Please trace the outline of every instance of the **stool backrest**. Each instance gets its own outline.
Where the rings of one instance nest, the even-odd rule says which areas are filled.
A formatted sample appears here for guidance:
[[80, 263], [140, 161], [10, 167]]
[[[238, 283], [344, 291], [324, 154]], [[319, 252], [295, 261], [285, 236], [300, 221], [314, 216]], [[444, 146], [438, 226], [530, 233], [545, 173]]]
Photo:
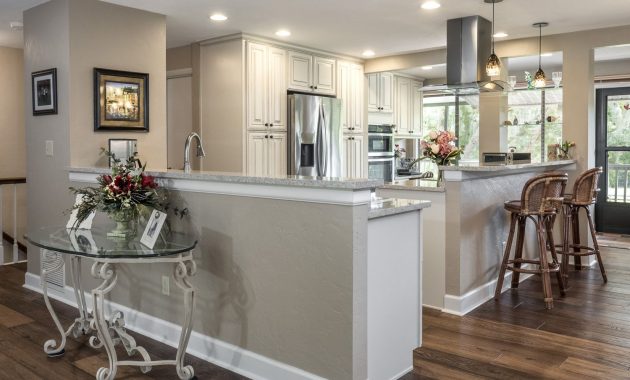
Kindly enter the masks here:
[[543, 215], [554, 214], [561, 208], [564, 198], [564, 192], [568, 178], [567, 173], [549, 172], [535, 177], [529, 180], [525, 185], [522, 192], [521, 205], [522, 203], [521, 213], [529, 215]]
[[599, 190], [598, 185], [598, 180], [600, 175], [603, 171], [602, 167], [597, 167], [588, 170], [581, 174], [576, 180], [574, 184], [572, 203], [578, 205], [589, 205], [595, 203], [596, 201]]

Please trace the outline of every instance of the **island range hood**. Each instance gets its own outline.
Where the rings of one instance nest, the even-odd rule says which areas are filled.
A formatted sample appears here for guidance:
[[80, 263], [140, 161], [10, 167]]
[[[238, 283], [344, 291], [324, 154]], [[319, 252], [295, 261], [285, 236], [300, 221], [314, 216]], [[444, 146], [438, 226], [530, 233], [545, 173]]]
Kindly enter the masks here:
[[474, 94], [482, 92], [499, 92], [509, 90], [509, 85], [506, 81], [492, 80], [486, 73], [485, 68], [487, 60], [491, 53], [492, 23], [488, 20], [478, 15], [447, 20], [447, 80], [446, 84], [425, 86], [422, 90], [448, 93], [467, 94]]

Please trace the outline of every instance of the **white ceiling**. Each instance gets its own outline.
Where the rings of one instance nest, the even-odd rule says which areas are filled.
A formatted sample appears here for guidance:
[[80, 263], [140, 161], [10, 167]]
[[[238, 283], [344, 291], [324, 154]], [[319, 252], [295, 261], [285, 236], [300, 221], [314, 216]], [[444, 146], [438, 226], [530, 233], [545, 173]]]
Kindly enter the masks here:
[[[445, 23], [447, 19], [478, 14], [490, 19], [492, 7], [481, 0], [440, 0], [442, 7], [434, 11], [421, 10], [420, 5], [422, 0], [180, 0], [106, 0], [112, 3], [138, 8], [167, 15], [167, 47], [174, 47], [209, 38], [241, 31], [273, 38], [276, 30], [282, 28], [290, 29], [293, 35], [286, 40], [294, 43], [360, 57], [362, 50], [371, 49], [379, 56], [409, 51], [425, 50], [444, 46], [446, 35]], [[624, 0], [527, 0], [506, 0], [496, 5], [496, 29], [510, 33], [508, 39], [537, 35], [531, 24], [538, 21], [548, 21], [551, 25], [544, 30], [547, 35], [557, 33], [629, 24], [630, 1]], [[21, 19], [21, 11], [46, 1], [42, 0], [0, 0], [0, 45], [21, 46], [21, 33], [9, 31], [8, 22]], [[224, 23], [213, 23], [208, 20], [208, 15], [214, 12], [223, 12], [230, 18]]]

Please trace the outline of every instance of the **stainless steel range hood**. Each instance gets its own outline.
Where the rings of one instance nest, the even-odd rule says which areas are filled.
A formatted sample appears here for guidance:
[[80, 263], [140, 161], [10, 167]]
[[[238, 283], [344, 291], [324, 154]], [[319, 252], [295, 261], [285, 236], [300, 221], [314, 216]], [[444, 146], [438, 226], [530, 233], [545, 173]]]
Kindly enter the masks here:
[[491, 53], [491, 39], [492, 23], [479, 15], [447, 20], [447, 83], [443, 85], [424, 86], [422, 91], [430, 91], [465, 94], [472, 94], [482, 92], [495, 92], [508, 90], [509, 86], [505, 81], [493, 80], [486, 75], [485, 67], [487, 60]]

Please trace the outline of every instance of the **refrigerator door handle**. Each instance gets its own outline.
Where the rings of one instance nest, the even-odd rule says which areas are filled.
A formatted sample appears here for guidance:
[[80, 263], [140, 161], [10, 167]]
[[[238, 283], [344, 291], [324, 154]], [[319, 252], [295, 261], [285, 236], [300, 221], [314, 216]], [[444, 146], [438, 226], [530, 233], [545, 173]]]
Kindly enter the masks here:
[[325, 112], [323, 104], [320, 104], [319, 109], [317, 132], [317, 152], [318, 166], [317, 173], [319, 177], [325, 177], [327, 172], [327, 136], [325, 135], [326, 129], [326, 121]]

